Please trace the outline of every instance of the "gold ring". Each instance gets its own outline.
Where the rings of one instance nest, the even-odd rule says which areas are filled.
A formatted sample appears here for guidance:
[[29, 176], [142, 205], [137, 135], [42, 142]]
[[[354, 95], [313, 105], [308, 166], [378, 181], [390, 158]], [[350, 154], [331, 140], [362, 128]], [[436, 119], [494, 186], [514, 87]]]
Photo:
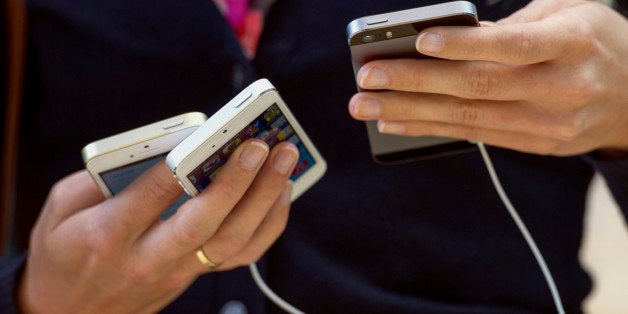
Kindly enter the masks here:
[[203, 250], [202, 247], [202, 246], [197, 249], [196, 254], [197, 257], [202, 264], [210, 268], [216, 268], [220, 266], [220, 263], [215, 263], [208, 259]]

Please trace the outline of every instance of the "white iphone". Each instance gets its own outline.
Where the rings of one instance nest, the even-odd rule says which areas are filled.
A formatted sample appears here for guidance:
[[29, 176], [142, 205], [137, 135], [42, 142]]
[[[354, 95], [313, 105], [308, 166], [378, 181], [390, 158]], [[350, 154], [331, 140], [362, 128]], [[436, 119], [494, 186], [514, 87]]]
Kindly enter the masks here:
[[[192, 112], [183, 114], [99, 140], [89, 144], [83, 148], [82, 155], [85, 166], [106, 197], [110, 197], [120, 192], [144, 172], [165, 158], [170, 151], [200, 126], [208, 118], [205, 114], [198, 112]], [[173, 214], [176, 210], [188, 197], [184, 195], [179, 201], [171, 206], [162, 214], [161, 218], [165, 219]]]
[[221, 168], [239, 144], [250, 138], [256, 138], [261, 139], [268, 143], [271, 147], [282, 141], [288, 141], [294, 143], [298, 148], [300, 156], [290, 178], [294, 183], [291, 197], [293, 201], [320, 179], [326, 170], [326, 163], [307, 135], [288, 108], [273, 85], [266, 79], [260, 79], [248, 86], [212, 116], [192, 134], [171, 151], [166, 158], [166, 162], [188, 194], [193, 197], [203, 191], [218, 174]]
[[[384, 59], [417, 58], [427, 58], [416, 50], [415, 44], [417, 36], [424, 29], [436, 26], [479, 26], [475, 6], [469, 1], [453, 1], [434, 5], [358, 18], [347, 25], [347, 33], [352, 59], [353, 68], [355, 75], [364, 64], [373, 60]], [[439, 156], [468, 151], [477, 148], [472, 143], [450, 138], [429, 136], [411, 137], [383, 134], [378, 131], [375, 121], [367, 121], [366, 126], [372, 155], [375, 160], [382, 163], [396, 163]]]

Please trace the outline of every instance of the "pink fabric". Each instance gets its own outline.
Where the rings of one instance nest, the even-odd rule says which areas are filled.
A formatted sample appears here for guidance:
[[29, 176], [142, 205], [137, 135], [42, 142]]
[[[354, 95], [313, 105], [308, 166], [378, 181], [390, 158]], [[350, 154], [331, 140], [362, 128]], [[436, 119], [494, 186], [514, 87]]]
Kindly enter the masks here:
[[259, 38], [262, 32], [264, 20], [264, 11], [274, 2], [270, 0], [265, 0], [251, 1], [251, 3], [247, 0], [214, 0], [214, 1], [236, 34], [244, 52], [249, 58], [253, 58], [255, 54]]
[[225, 17], [238, 36], [240, 36], [244, 33], [245, 19], [248, 7], [248, 0], [223, 0], [227, 8]]
[[262, 32], [263, 26], [264, 16], [262, 12], [258, 10], [248, 10], [245, 20], [245, 30], [243, 34], [239, 37], [241, 44], [246, 55], [250, 58], [254, 57], [256, 52], [257, 46]]

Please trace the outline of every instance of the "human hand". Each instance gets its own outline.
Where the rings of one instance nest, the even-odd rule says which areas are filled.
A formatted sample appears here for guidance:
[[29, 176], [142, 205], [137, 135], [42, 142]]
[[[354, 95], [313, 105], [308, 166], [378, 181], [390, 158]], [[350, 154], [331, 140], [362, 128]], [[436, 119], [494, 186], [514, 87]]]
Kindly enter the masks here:
[[[58, 182], [52, 189], [31, 237], [31, 245], [24, 273], [19, 286], [18, 304], [23, 312], [68, 313], [133, 313], [156, 312], [168, 304], [181, 293], [201, 274], [213, 271], [222, 271], [249, 264], [260, 258], [282, 232], [286, 224], [290, 205], [291, 184], [287, 181], [298, 158], [298, 151], [294, 145], [287, 142], [279, 143], [269, 152], [268, 146], [261, 140], [248, 140], [238, 147], [215, 180], [202, 193], [183, 204], [175, 215], [164, 221], [158, 219], [160, 214], [181, 196], [182, 190], [164, 162], [160, 163], [145, 173], [122, 192], [105, 200], [100, 190], [86, 171], [80, 171]], [[221, 264], [213, 269], [201, 264], [195, 253], [200, 246], [211, 261]]]
[[593, 2], [570, 0], [536, 0], [521, 10], [489, 27], [472, 28], [458, 27], [435, 27], [422, 31], [417, 40], [417, 48], [421, 53], [449, 60], [422, 59], [377, 60], [363, 65], [357, 76], [358, 84], [364, 89], [380, 91], [367, 91], [356, 94], [349, 103], [349, 111], [354, 118], [361, 120], [378, 120], [379, 132], [410, 136], [431, 135], [466, 139], [531, 153], [557, 155], [573, 155], [600, 149], [628, 151], [628, 63], [625, 59], [628, 55], [628, 21], [609, 8]]

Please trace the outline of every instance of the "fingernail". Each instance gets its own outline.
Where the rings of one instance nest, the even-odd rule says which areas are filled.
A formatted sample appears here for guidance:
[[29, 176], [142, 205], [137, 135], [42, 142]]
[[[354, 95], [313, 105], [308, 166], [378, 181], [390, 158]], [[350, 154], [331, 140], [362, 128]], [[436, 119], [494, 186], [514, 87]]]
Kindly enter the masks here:
[[389, 134], [395, 134], [400, 135], [404, 134], [405, 130], [405, 126], [403, 124], [395, 122], [385, 122], [380, 120], [377, 125], [379, 132]]
[[258, 167], [262, 162], [265, 158], [268, 152], [268, 146], [259, 142], [252, 142], [245, 147], [241, 154], [239, 158], [239, 163], [243, 168], [248, 170], [252, 170]]
[[444, 39], [440, 34], [430, 33], [423, 33], [418, 36], [417, 42], [417, 51], [424, 53], [436, 53], [440, 52], [443, 48], [444, 44]]
[[298, 151], [292, 146], [288, 146], [281, 149], [277, 154], [273, 162], [273, 168], [278, 172], [285, 175], [291, 172], [298, 158]]
[[366, 70], [361, 76], [360, 81], [360, 86], [363, 88], [380, 88], [385, 87], [388, 83], [388, 78], [386, 74], [382, 69], [371, 67]]
[[381, 107], [378, 101], [372, 98], [360, 97], [356, 101], [353, 107], [353, 113], [355, 116], [367, 119], [375, 119], [379, 117], [381, 113]]

